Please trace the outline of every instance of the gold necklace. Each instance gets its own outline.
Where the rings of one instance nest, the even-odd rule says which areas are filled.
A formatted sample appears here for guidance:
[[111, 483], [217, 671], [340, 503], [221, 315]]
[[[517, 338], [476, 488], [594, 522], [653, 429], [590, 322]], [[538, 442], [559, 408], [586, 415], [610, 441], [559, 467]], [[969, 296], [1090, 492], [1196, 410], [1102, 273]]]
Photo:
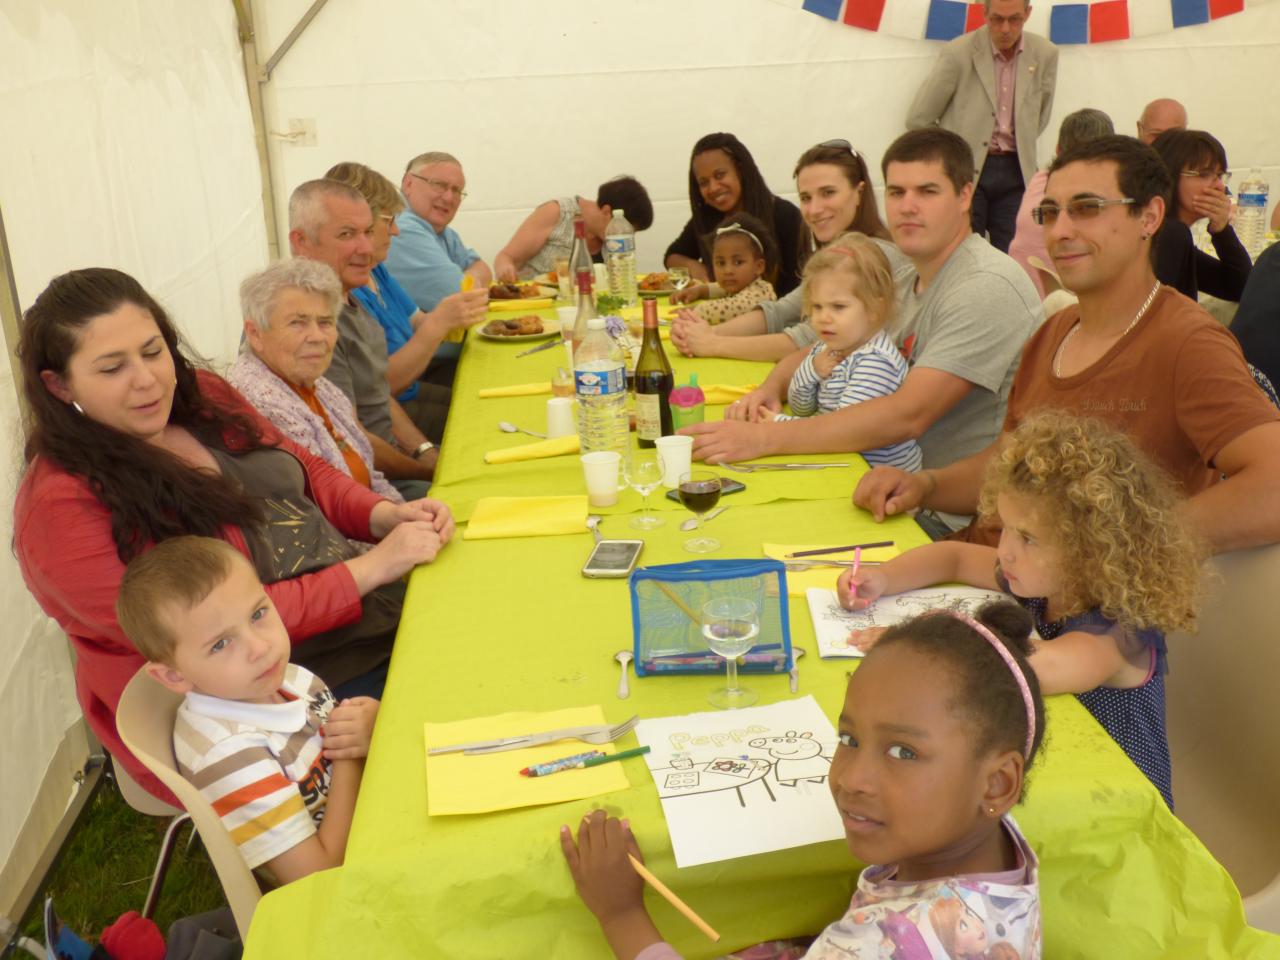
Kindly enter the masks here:
[[[1142, 318], [1151, 306], [1160, 289], [1161, 283], [1157, 280], [1150, 293], [1129, 324], [1116, 339], [1117, 342], [1128, 334]], [[1062, 378], [1061, 369], [1062, 358], [1067, 344], [1080, 327], [1081, 323], [1078, 319], [1061, 342], [1054, 358], [1053, 367], [1053, 373], [1055, 377]]]

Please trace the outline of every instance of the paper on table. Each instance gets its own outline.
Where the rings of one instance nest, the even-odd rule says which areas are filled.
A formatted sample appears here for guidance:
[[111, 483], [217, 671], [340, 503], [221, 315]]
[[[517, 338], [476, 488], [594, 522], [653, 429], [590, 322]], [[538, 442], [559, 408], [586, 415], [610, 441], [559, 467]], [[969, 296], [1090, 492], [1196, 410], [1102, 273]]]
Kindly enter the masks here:
[[551, 385], [549, 381], [539, 382], [498, 387], [483, 388], [478, 391], [479, 398], [497, 398], [542, 395], [551, 393]]
[[[810, 569], [787, 570], [788, 596], [804, 596], [809, 588], [834, 589], [839, 576], [844, 568], [815, 566]], [[761, 546], [764, 556], [787, 563], [786, 555], [841, 544], [794, 544], [790, 545], [766, 543]], [[885, 561], [897, 556], [900, 552], [897, 546], [862, 550], [861, 560]], [[821, 560], [853, 561], [855, 552], [851, 550], [844, 553], [829, 554], [803, 559], [816, 561]]]
[[464, 540], [563, 535], [586, 532], [588, 502], [586, 494], [554, 497], [488, 497], [477, 500], [463, 535]]
[[[456, 753], [426, 757], [428, 815], [471, 814], [567, 801], [628, 789], [630, 785], [621, 761], [534, 778], [519, 775], [522, 768], [594, 749], [607, 753], [616, 753], [613, 743], [595, 747], [576, 740], [565, 740], [534, 747], [475, 756]], [[425, 723], [426, 748], [606, 722], [602, 707], [598, 705], [545, 712], [510, 713], [447, 723]]]
[[744, 397], [759, 385], [753, 383], [742, 385], [714, 384], [702, 385], [706, 404], [713, 405], [726, 405], [734, 402]]
[[1008, 600], [1003, 593], [977, 588], [955, 585], [915, 590], [882, 598], [865, 610], [854, 612], [846, 610], [840, 605], [836, 591], [832, 589], [809, 588], [806, 594], [821, 658], [862, 657], [862, 652], [846, 642], [851, 630], [888, 626], [933, 610], [947, 610], [972, 614], [985, 603], [994, 600]]
[[485, 462], [491, 465], [546, 458], [576, 453], [580, 450], [579, 436], [575, 433], [562, 437], [544, 440], [488, 452], [484, 456]]
[[844, 838], [844, 832], [826, 783], [836, 743], [836, 732], [811, 695], [766, 706], [640, 721], [635, 731], [641, 744], [652, 747], [646, 759], [663, 805], [677, 866], [683, 867]]

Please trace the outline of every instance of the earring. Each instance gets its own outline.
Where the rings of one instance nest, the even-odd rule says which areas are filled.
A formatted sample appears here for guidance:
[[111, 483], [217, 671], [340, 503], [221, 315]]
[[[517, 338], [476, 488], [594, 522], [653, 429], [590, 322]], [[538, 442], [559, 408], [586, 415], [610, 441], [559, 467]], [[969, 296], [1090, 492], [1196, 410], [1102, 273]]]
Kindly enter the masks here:
[[75, 409], [75, 411], [83, 417], [85, 413], [81, 405], [77, 401], [73, 400], [70, 405]]
[[989, 814], [994, 815], [996, 812], [996, 808], [993, 806], [988, 808], [988, 810]]

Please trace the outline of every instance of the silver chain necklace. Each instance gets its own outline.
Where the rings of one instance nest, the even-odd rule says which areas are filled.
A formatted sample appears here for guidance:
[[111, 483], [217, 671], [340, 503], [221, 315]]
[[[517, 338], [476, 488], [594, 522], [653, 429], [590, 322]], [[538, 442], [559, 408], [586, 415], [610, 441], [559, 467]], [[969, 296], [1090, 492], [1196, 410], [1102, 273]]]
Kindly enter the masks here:
[[[1136, 325], [1150, 308], [1160, 289], [1161, 284], [1158, 279], [1145, 301], [1139, 309], [1133, 319], [1117, 338], [1117, 342], [1125, 337]], [[1068, 343], [1080, 327], [1080, 321], [1077, 320], [1060, 344], [1054, 359], [1053, 372], [1055, 377], [1062, 378], [1061, 369], [1062, 358]]]

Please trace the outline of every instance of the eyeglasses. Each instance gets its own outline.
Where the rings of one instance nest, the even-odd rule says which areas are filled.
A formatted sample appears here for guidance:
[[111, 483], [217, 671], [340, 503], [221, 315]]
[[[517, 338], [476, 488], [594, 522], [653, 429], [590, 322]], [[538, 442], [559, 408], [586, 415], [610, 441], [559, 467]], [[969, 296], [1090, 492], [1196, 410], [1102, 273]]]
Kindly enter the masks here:
[[1193, 170], [1182, 170], [1180, 176], [1190, 178], [1196, 178], [1206, 180], [1212, 180], [1219, 179], [1224, 185], [1229, 184], [1231, 177], [1231, 171], [1205, 170], [1201, 171]]
[[1031, 214], [1034, 221], [1041, 226], [1052, 226], [1064, 210], [1072, 221], [1090, 220], [1098, 217], [1104, 208], [1113, 205], [1130, 205], [1136, 202], [1133, 198], [1107, 199], [1099, 198], [1085, 198], [1070, 201], [1063, 207], [1053, 204], [1042, 204], [1032, 209]]
[[375, 219], [386, 221], [387, 225], [390, 226], [395, 220], [395, 215], [391, 214], [385, 214], [379, 213]]
[[410, 176], [423, 182], [436, 191], [444, 193], [452, 193], [460, 200], [466, 199], [468, 194], [462, 189], [437, 179], [424, 177], [418, 174], [410, 172]]
[[998, 28], [1006, 25], [1012, 27], [1018, 27], [1022, 25], [1027, 21], [1025, 15], [1016, 15], [1009, 17], [1005, 17], [997, 15], [991, 15], [986, 18], [987, 23], [992, 26]]

